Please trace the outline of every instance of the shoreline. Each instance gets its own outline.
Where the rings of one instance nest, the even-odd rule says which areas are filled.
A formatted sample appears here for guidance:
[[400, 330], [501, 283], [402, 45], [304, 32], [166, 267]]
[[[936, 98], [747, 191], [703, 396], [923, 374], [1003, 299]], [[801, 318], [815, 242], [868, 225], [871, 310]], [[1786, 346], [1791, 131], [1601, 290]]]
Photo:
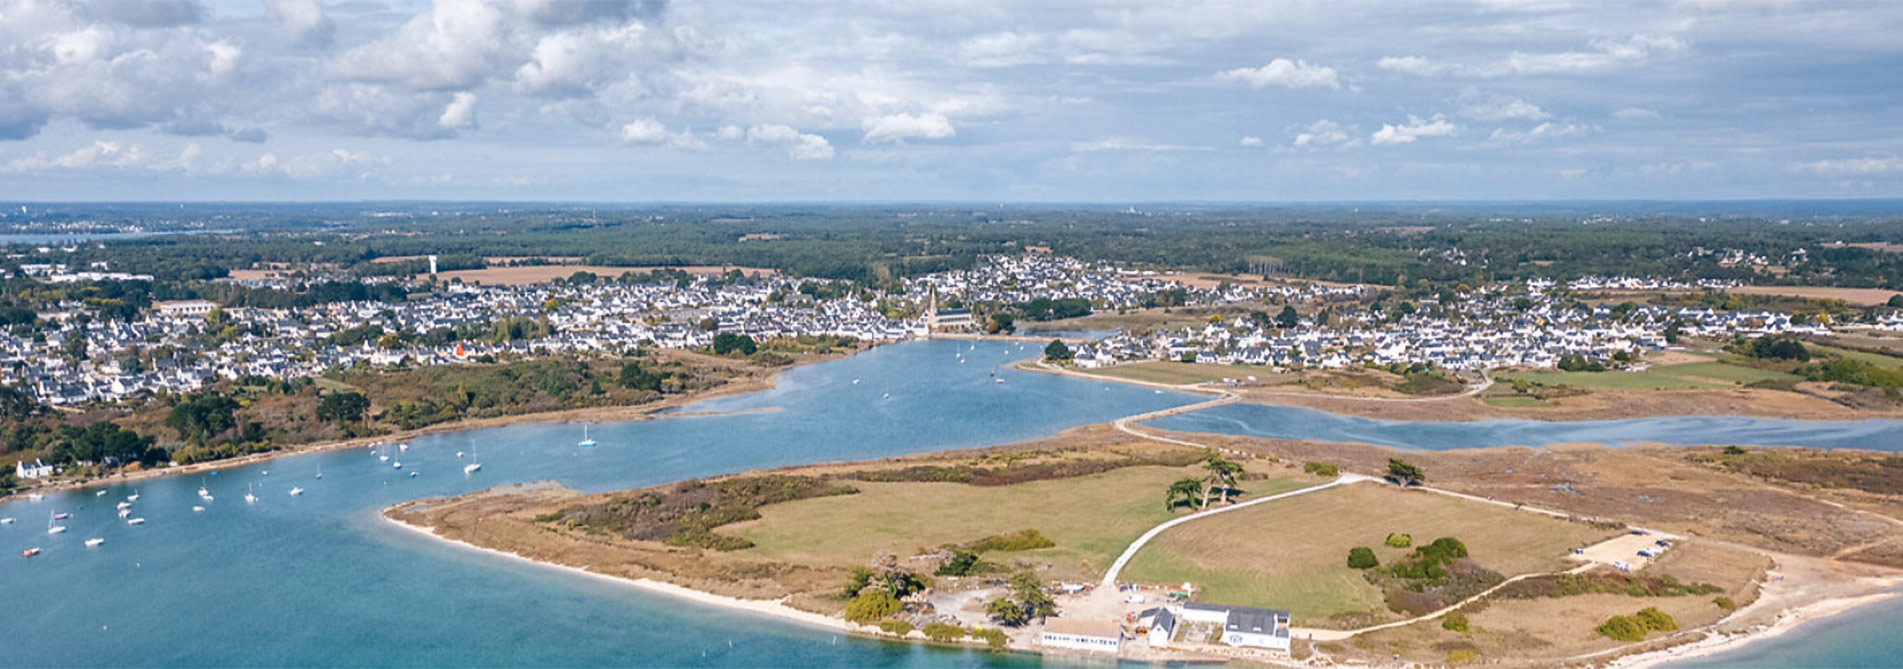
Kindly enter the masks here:
[[[187, 465], [123, 471], [107, 476], [18, 489], [6, 496], [0, 496], [0, 504], [12, 503], [33, 494], [51, 494], [181, 475], [187, 475], [268, 462], [276, 459], [365, 447], [375, 444], [405, 442], [418, 437], [511, 426], [577, 422], [630, 422], [656, 419], [659, 414], [703, 401], [774, 389], [781, 373], [803, 366], [845, 359], [880, 346], [873, 344], [846, 355], [829, 356], [822, 359], [796, 361], [762, 378], [751, 378], [688, 394], [639, 405], [614, 405], [574, 408], [458, 420], [375, 436], [286, 446], [270, 451]], [[676, 415], [683, 417], [701, 417], [725, 414], [729, 412], [691, 412]], [[748, 412], [769, 412], [777, 408], [763, 408]]]
[[377, 512], [380, 518], [396, 528], [464, 549], [545, 568], [607, 581], [620, 585], [713, 607], [767, 616], [795, 623], [858, 636], [891, 640], [913, 640], [909, 638], [897, 638], [884, 634], [877, 629], [849, 622], [841, 618], [800, 610], [786, 605], [780, 600], [744, 599], [713, 594], [671, 583], [647, 578], [631, 578], [600, 573], [585, 568], [533, 559], [516, 553], [486, 547], [437, 534], [433, 527], [412, 524], [389, 516], [386, 512], [395, 507], [386, 507]]
[[1777, 612], [1773, 622], [1745, 632], [1727, 633], [1714, 630], [1705, 632], [1705, 636], [1694, 642], [1619, 657], [1604, 665], [1610, 669], [1649, 669], [1683, 661], [1696, 660], [1739, 650], [1780, 637], [1807, 624], [1817, 622], [1869, 605], [1897, 598], [1903, 596], [1903, 592], [1893, 590], [1860, 596], [1832, 598]]

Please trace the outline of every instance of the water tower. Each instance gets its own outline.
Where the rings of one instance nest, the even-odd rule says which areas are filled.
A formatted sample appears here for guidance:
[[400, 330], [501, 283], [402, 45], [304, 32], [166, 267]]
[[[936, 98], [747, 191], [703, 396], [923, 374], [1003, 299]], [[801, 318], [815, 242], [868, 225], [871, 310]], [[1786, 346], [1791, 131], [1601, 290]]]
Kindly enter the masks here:
[[429, 273], [433, 276], [438, 273], [438, 255], [428, 255], [429, 267]]

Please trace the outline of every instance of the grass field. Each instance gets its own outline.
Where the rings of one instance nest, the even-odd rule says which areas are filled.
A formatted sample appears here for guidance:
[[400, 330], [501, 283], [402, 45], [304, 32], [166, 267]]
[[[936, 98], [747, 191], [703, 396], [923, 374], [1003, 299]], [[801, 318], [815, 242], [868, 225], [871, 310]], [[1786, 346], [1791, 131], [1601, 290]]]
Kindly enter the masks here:
[[1730, 385], [1648, 373], [1619, 371], [1591, 372], [1542, 371], [1517, 371], [1500, 374], [1497, 378], [1508, 381], [1520, 379], [1552, 386], [1564, 384], [1580, 388], [1615, 390], [1649, 390], [1722, 387]]
[[[1174, 516], [1162, 506], [1164, 492], [1169, 483], [1186, 476], [1201, 476], [1202, 467], [1126, 467], [1097, 475], [993, 487], [981, 487], [955, 483], [852, 483], [862, 491], [855, 495], [803, 500], [760, 508], [763, 518], [720, 529], [752, 540], [757, 545], [740, 553], [801, 564], [844, 566], [864, 565], [883, 549], [905, 557], [946, 544], [962, 544], [997, 534], [1035, 528], [1058, 545], [1047, 549], [987, 555], [990, 560], [1007, 564], [1018, 558], [1050, 562], [1053, 576], [1094, 579], [1140, 533]], [[1242, 483], [1249, 496], [1269, 495], [1318, 483], [1306, 477], [1285, 476]]]
[[1812, 344], [1807, 344], [1813, 351], [1836, 355], [1841, 357], [1866, 363], [1876, 367], [1888, 369], [1903, 368], [1903, 358], [1880, 354], [1835, 347]]
[[1156, 361], [1147, 361], [1082, 371], [1092, 374], [1140, 381], [1175, 385], [1219, 381], [1225, 378], [1240, 379], [1255, 375], [1260, 383], [1269, 384], [1280, 376], [1265, 367]]
[[1337, 613], [1366, 611], [1382, 606], [1381, 593], [1346, 563], [1347, 552], [1355, 546], [1372, 547], [1384, 565], [1412, 550], [1386, 547], [1382, 542], [1390, 532], [1411, 534], [1417, 545], [1450, 535], [1466, 543], [1475, 562], [1506, 575], [1559, 570], [1567, 564], [1562, 559], [1570, 549], [1594, 543], [1613, 534], [1583, 525], [1499, 506], [1422, 492], [1406, 492], [1376, 484], [1356, 484], [1271, 502], [1185, 524], [1162, 534], [1135, 557], [1127, 573], [1129, 580], [1171, 584], [1193, 582], [1203, 589], [1200, 599], [1209, 602], [1289, 609], [1299, 624], [1311, 624]]
[[1684, 363], [1659, 366], [1652, 369], [1653, 374], [1745, 384], [1765, 380], [1785, 380], [1798, 378], [1790, 374], [1715, 361]]
[[1500, 396], [1496, 397], [1485, 397], [1482, 401], [1488, 405], [1503, 408], [1539, 408], [1549, 406], [1549, 404], [1537, 398], [1529, 396]]

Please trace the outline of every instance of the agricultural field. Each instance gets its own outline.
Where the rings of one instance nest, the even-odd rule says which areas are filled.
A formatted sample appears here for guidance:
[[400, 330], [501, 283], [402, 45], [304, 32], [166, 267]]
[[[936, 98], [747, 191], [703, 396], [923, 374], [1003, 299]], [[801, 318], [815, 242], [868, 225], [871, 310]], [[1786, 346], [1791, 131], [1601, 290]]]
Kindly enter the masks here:
[[1800, 380], [1796, 376], [1780, 372], [1733, 364], [1715, 360], [1706, 362], [1693, 362], [1658, 366], [1651, 369], [1652, 374], [1685, 378], [1689, 380], [1711, 380], [1744, 384], [1768, 380]]
[[1297, 626], [1318, 626], [1334, 615], [1364, 612], [1382, 607], [1382, 593], [1345, 562], [1350, 548], [1370, 546], [1384, 565], [1411, 552], [1383, 545], [1388, 533], [1407, 533], [1418, 546], [1446, 536], [1464, 541], [1476, 563], [1507, 576], [1565, 569], [1567, 552], [1611, 536], [1613, 532], [1501, 506], [1374, 484], [1355, 484], [1272, 502], [1182, 525], [1160, 535], [1133, 559], [1126, 577], [1133, 581], [1166, 584], [1190, 582], [1201, 588], [1201, 601], [1291, 610]]
[[[963, 544], [994, 536], [1034, 528], [1057, 545], [1050, 548], [986, 555], [986, 559], [1007, 564], [1017, 559], [1051, 563], [1054, 576], [1079, 579], [1095, 578], [1129, 543], [1150, 528], [1177, 515], [1163, 507], [1165, 489], [1176, 479], [1203, 476], [1203, 467], [1137, 466], [1088, 476], [997, 486], [977, 486], [959, 483], [891, 483], [851, 482], [859, 494], [802, 500], [760, 507], [761, 519], [722, 527], [718, 532], [744, 537], [756, 545], [736, 554], [807, 565], [848, 567], [862, 565], [884, 550], [907, 556], [948, 544]], [[1293, 490], [1320, 482], [1277, 467], [1278, 477], [1242, 482], [1245, 498]]]
[[1225, 378], [1243, 380], [1253, 375], [1262, 384], [1273, 384], [1282, 376], [1265, 367], [1156, 361], [1148, 361], [1080, 371], [1091, 374], [1140, 381], [1175, 385], [1217, 382]]

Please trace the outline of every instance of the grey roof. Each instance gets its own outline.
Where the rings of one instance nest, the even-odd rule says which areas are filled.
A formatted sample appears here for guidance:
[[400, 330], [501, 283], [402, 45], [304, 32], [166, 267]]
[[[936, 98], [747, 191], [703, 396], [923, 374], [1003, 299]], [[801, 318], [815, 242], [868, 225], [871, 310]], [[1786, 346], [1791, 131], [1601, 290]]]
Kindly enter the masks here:
[[1166, 630], [1173, 631], [1175, 626], [1175, 620], [1173, 615], [1168, 608], [1160, 608], [1152, 623], [1152, 627]]
[[1225, 631], [1235, 631], [1262, 634], [1276, 634], [1279, 621], [1285, 626], [1290, 616], [1289, 611], [1260, 609], [1248, 607], [1230, 607], [1225, 625]]

